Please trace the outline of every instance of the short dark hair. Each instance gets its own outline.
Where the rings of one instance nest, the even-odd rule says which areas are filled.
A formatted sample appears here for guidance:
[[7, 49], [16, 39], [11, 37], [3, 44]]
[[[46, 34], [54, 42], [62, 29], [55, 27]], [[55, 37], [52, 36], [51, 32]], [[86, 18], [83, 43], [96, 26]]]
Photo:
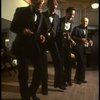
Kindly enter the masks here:
[[47, 7], [55, 6], [53, 4], [53, 0], [47, 0]]
[[47, 0], [47, 7], [54, 7], [55, 5], [59, 5], [58, 4], [57, 0]]
[[33, 2], [35, 4], [39, 3], [41, 0], [31, 0], [31, 4]]
[[66, 13], [67, 13], [74, 10], [76, 11], [77, 10], [73, 7], [69, 7], [66, 9]]
[[87, 17], [82, 17], [81, 19], [81, 23], [85, 18], [88, 19], [89, 22], [89, 18]]

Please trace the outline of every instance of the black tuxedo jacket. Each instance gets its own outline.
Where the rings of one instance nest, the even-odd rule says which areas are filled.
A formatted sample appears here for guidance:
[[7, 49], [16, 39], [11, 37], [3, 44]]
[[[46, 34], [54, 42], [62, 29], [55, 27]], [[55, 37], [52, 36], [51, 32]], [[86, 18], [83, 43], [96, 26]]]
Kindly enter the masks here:
[[[63, 18], [60, 18], [59, 30], [59, 34], [61, 38], [63, 36], [63, 32], [65, 32], [65, 26], [66, 20], [65, 22], [65, 17], [61, 17]], [[73, 22], [71, 20], [70, 23], [71, 24], [69, 29], [67, 31], [71, 33], [72, 32]]]
[[[40, 13], [37, 14], [38, 18], [37, 16], [37, 21], [35, 22], [34, 23], [33, 16], [35, 13], [35, 11], [32, 12], [30, 8], [30, 6], [26, 7], [21, 7], [16, 9], [13, 20], [12, 21], [10, 29], [12, 32], [16, 33], [16, 37], [14, 43], [13, 41], [12, 50], [11, 49], [12, 53], [16, 55], [17, 56], [32, 56], [30, 55], [34, 54], [34, 50], [36, 51], [38, 50], [35, 50], [36, 48], [37, 41], [35, 41], [37, 37], [41, 31], [41, 27], [40, 29], [38, 29], [39, 25], [39, 23], [41, 19], [42, 18]], [[23, 33], [25, 28], [28, 28], [35, 33], [34, 34], [32, 37], [28, 37], [23, 34], [25, 33]], [[39, 30], [38, 32], [36, 31]]]
[[81, 43], [81, 39], [84, 38], [90, 38], [88, 32], [88, 28], [86, 28], [86, 36], [84, 33], [84, 27], [83, 29], [82, 25], [80, 25], [75, 27], [74, 27], [73, 31], [71, 37], [72, 35], [72, 37], [78, 45], [84, 45], [82, 41]]
[[55, 14], [53, 16], [53, 22], [51, 26], [50, 22], [50, 18], [49, 20], [50, 15], [49, 15], [48, 11], [46, 12], [41, 13], [43, 14], [43, 29], [42, 27], [43, 30], [42, 31], [45, 37], [48, 33], [48, 29], [51, 27], [53, 27], [53, 28], [55, 32], [54, 36], [56, 37], [57, 32], [59, 28], [59, 16]]
[[[68, 47], [69, 42], [70, 43], [68, 39], [66, 38], [65, 40], [63, 32], [64, 34], [65, 31], [65, 26], [66, 21], [65, 17], [61, 17], [63, 18], [60, 18], [59, 26], [59, 30], [57, 34], [57, 42], [59, 46], [59, 48], [66, 47], [64, 46]], [[69, 29], [65, 32], [67, 32], [71, 33], [72, 29], [73, 22], [71, 20], [70, 22], [70, 28], [67, 28]], [[67, 38], [67, 35], [66, 36]]]

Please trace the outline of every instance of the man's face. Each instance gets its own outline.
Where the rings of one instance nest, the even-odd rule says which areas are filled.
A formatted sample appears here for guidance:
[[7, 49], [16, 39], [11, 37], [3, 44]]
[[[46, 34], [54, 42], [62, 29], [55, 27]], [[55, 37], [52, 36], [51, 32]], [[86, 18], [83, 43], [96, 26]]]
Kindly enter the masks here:
[[66, 15], [67, 19], [69, 20], [73, 20], [73, 19], [75, 16], [75, 10], [71, 10], [73, 11], [69, 11]]
[[57, 0], [51, 0], [53, 1], [49, 4], [48, 9], [51, 16], [55, 11], [55, 10], [58, 6]]
[[49, 13], [51, 16], [54, 12], [54, 6], [50, 6], [48, 9], [49, 11]]
[[32, 2], [31, 2], [33, 7], [37, 10], [40, 10], [42, 7], [44, 3], [44, 0], [32, 0]]
[[83, 27], [87, 27], [89, 23], [89, 19], [88, 18], [83, 18], [81, 21], [81, 25], [82, 23]]

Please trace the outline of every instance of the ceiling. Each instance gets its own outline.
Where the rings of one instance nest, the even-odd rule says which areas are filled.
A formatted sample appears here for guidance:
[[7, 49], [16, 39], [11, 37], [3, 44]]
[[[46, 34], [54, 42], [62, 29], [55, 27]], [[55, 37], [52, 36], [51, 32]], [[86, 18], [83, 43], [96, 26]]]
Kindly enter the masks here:
[[[100, 2], [97, 0], [57, 0], [58, 2], [58, 7], [64, 9], [65, 9], [70, 6], [72, 6], [76, 8], [82, 8], [80, 9], [88, 8], [93, 9], [91, 7], [91, 3], [93, 3], [95, 1]], [[23, 0], [30, 4], [31, 0]], [[46, 1], [48, 0], [44, 0]]]
[[58, 0], [59, 7], [62, 8], [66, 8], [68, 6], [72, 6], [78, 8], [91, 8], [91, 3], [93, 3], [95, 1], [100, 2], [97, 0]]

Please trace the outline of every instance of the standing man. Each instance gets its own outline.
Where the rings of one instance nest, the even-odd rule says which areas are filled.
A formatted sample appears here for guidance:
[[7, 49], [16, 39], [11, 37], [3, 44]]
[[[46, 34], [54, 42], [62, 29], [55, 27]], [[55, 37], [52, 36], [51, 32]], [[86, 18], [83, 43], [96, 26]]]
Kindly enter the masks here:
[[[10, 29], [13, 32], [17, 34], [15, 41], [13, 43], [11, 52], [17, 57], [18, 63], [18, 75], [20, 91], [21, 96], [21, 100], [30, 100], [30, 98], [31, 96], [33, 100], [40, 100], [36, 95], [37, 90], [39, 87], [42, 77], [43, 68], [42, 63], [40, 49], [38, 43], [39, 34], [39, 30], [41, 30], [39, 26], [40, 26], [41, 15], [39, 11], [41, 8], [44, 2], [44, 0], [31, 0], [31, 5], [30, 5], [27, 7], [25, 7], [17, 8], [13, 18], [12, 23]], [[28, 62], [31, 62], [33, 64], [34, 68], [34, 70], [31, 84], [29, 86], [28, 81], [28, 67], [30, 63]]]
[[62, 60], [62, 62], [64, 66], [63, 70], [64, 68], [64, 81], [66, 85], [72, 85], [71, 78], [71, 73], [72, 67], [71, 62], [72, 64], [71, 60], [72, 62], [71, 58], [72, 60], [71, 55], [71, 46], [75, 46], [77, 44], [72, 40], [71, 36], [73, 21], [73, 17], [74, 19], [75, 13], [76, 11], [74, 7], [68, 7], [66, 10], [66, 16], [60, 19], [60, 31], [58, 31], [57, 38], [57, 42], [59, 49]]
[[47, 67], [48, 68], [47, 58], [45, 54], [46, 54], [45, 52], [49, 50], [52, 57], [53, 62], [54, 66], [55, 70], [54, 68], [55, 73], [54, 78], [54, 86], [55, 88], [59, 88], [65, 90], [65, 88], [63, 80], [63, 68], [61, 64], [61, 60], [60, 57], [59, 52], [56, 41], [56, 33], [58, 28], [59, 22], [59, 16], [55, 14], [55, 7], [57, 7], [57, 2], [56, 4], [55, 0], [48, 0], [47, 3], [48, 10], [47, 11], [42, 13], [44, 17], [43, 18], [43, 26], [42, 24], [43, 28], [42, 29], [44, 30], [43, 35], [45, 38], [45, 42], [40, 44], [41, 46], [41, 50], [43, 54], [44, 66], [45, 64], [44, 68], [45, 70], [43, 74], [42, 87], [42, 93], [43, 93], [47, 94], [48, 90], [47, 88], [48, 88], [47, 84], [48, 76], [47, 69], [48, 71]]
[[74, 47], [74, 51], [77, 63], [76, 69], [75, 78], [74, 78], [76, 83], [79, 84], [83, 83], [87, 83], [87, 81], [85, 79], [85, 73], [86, 59], [85, 49], [88, 47], [93, 45], [93, 42], [90, 38], [88, 32], [88, 27], [89, 19], [87, 17], [83, 17], [81, 20], [81, 24], [78, 26], [77, 26], [73, 29], [72, 36], [72, 37], [76, 43], [76, 46]]

